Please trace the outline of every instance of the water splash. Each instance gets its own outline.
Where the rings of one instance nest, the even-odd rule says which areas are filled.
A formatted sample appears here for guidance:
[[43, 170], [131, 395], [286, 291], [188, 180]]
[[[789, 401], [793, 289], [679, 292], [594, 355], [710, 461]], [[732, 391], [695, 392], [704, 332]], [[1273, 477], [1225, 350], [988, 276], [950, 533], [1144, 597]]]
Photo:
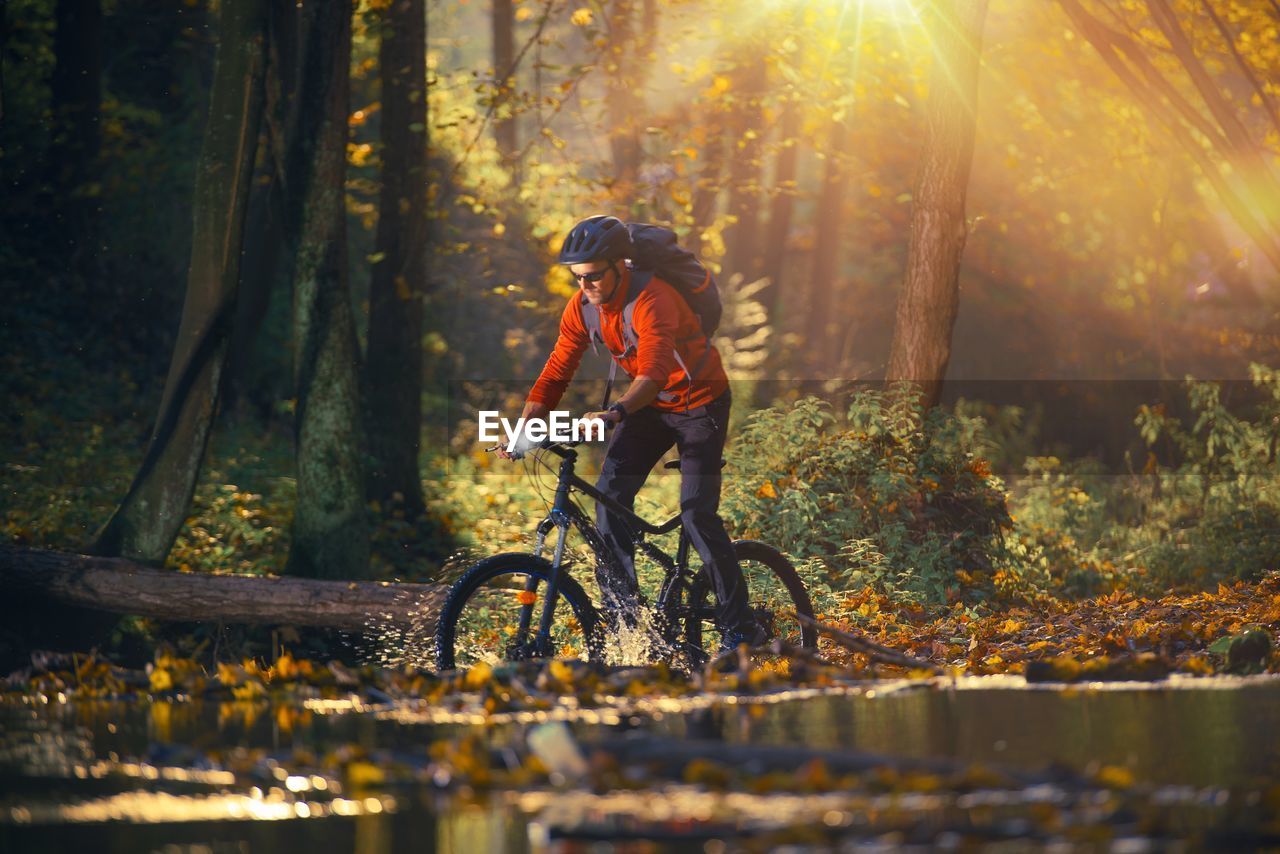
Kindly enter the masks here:
[[[408, 625], [392, 621], [387, 613], [372, 614], [366, 621], [363, 636], [358, 644], [359, 657], [362, 664], [392, 668], [435, 669], [435, 633], [437, 619], [443, 599], [425, 602], [414, 610]], [[453, 583], [482, 556], [474, 549], [458, 549], [446, 560], [436, 578], [437, 583], [447, 586]]]
[[651, 664], [663, 657], [666, 647], [654, 614], [650, 609], [641, 607], [631, 609], [604, 633], [602, 656], [604, 664], [614, 666], [639, 666]]

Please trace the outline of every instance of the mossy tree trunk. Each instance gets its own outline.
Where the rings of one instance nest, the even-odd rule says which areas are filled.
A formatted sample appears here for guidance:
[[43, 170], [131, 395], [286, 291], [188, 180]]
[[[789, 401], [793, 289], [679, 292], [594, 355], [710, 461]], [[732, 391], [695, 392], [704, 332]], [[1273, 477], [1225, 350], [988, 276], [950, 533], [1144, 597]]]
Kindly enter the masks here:
[[387, 508], [400, 506], [408, 517], [419, 517], [425, 509], [418, 463], [421, 436], [423, 371], [423, 301], [426, 285], [426, 267], [425, 12], [422, 0], [396, 0], [388, 7], [379, 55], [382, 83], [382, 182], [376, 242], [376, 258], [371, 281], [369, 333], [365, 381], [368, 403], [371, 459], [369, 497]]
[[925, 407], [937, 404], [950, 357], [951, 339], [958, 308], [959, 271], [968, 229], [964, 212], [974, 145], [978, 84], [984, 23], [989, 0], [959, 0], [936, 4], [930, 21], [935, 52], [927, 111], [927, 126], [912, 205], [910, 236], [905, 281], [899, 297], [886, 380], [912, 382], [918, 386]]
[[223, 0], [209, 117], [194, 190], [193, 240], [186, 295], [178, 335], [150, 445], [126, 497], [98, 537], [94, 550], [99, 554], [125, 557], [150, 564], [163, 562], [184, 522], [203, 460], [213, 417], [217, 408], [228, 340], [235, 311], [245, 219], [263, 108], [263, 46], [265, 35], [265, 0]]
[[365, 471], [358, 382], [358, 352], [347, 275], [345, 184], [352, 10], [350, 0], [335, 0], [296, 7], [299, 38], [296, 132], [292, 134], [284, 173], [291, 184], [290, 244], [295, 247], [293, 315], [297, 488], [288, 571], [295, 575], [328, 578], [358, 578], [368, 575], [370, 542], [365, 497]]

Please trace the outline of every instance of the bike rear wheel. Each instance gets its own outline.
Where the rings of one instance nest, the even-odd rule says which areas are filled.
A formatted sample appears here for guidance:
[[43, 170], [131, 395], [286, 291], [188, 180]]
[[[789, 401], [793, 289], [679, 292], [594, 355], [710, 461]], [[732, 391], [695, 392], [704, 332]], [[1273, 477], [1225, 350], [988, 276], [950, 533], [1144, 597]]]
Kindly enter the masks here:
[[477, 562], [452, 586], [440, 613], [435, 633], [437, 669], [442, 671], [484, 662], [492, 665], [508, 661], [550, 657], [587, 658], [596, 654], [596, 612], [583, 588], [562, 569], [557, 580], [557, 600], [552, 604], [551, 632], [546, 642], [538, 642], [538, 628], [547, 603], [545, 593], [553, 569], [549, 561], [527, 554], [502, 554]]
[[[759, 621], [769, 629], [771, 637], [780, 638], [793, 646], [816, 648], [818, 635], [813, 626], [800, 620], [797, 615], [814, 618], [812, 602], [803, 582], [789, 560], [773, 547], [758, 541], [740, 540], [733, 543], [747, 586], [749, 604]], [[685, 646], [695, 665], [714, 657], [720, 648], [721, 634], [715, 619], [715, 597], [710, 579], [704, 570], [698, 573], [683, 595], [675, 597], [667, 619], [682, 630]]]

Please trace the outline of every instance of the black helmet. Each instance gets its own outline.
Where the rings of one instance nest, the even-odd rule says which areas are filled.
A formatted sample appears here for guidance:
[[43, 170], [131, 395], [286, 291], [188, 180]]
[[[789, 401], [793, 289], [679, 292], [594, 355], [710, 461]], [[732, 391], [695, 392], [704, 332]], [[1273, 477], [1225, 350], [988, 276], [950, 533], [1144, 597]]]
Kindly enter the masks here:
[[563, 242], [559, 255], [558, 263], [567, 265], [585, 263], [598, 260], [612, 261], [631, 257], [634, 247], [630, 234], [625, 224], [615, 216], [597, 215], [581, 221], [573, 227]]

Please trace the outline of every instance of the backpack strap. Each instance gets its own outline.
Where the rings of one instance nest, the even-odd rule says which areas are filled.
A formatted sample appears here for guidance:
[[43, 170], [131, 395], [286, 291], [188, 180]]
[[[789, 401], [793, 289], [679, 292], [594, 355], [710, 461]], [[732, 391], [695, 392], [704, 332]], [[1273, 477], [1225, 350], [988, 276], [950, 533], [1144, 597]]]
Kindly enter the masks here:
[[[623, 308], [623, 334], [625, 349], [620, 355], [610, 351], [610, 367], [601, 409], [607, 409], [619, 366], [619, 360], [638, 348], [638, 336], [634, 324], [635, 302], [653, 276], [653, 272], [632, 270], [629, 293]], [[705, 339], [706, 345], [703, 355], [692, 370], [680, 355], [678, 344], [673, 349], [674, 358], [686, 377], [688, 388], [686, 394], [686, 415], [692, 394], [695, 373], [702, 370], [710, 354], [710, 337], [703, 332], [683, 340], [695, 340], [700, 337]], [[598, 345], [604, 344], [601, 329], [601, 313], [599, 307], [592, 304], [583, 296], [581, 304], [583, 321], [594, 353], [598, 353]], [[677, 393], [659, 392], [658, 398], [666, 402], [679, 398]], [[709, 273], [703, 287], [710, 281]]]
[[603, 342], [601, 331], [601, 325], [600, 310], [582, 296], [581, 301], [581, 308], [582, 318], [593, 353], [598, 354], [598, 345]]
[[[652, 272], [631, 270], [629, 289], [626, 302], [623, 307], [623, 332], [625, 348], [623, 354], [611, 354], [616, 359], [634, 349], [639, 344], [633, 321], [636, 301], [652, 277]], [[598, 354], [598, 345], [604, 344], [601, 329], [601, 312], [598, 306], [591, 304], [583, 295], [580, 300], [583, 323], [594, 352]]]
[[[611, 362], [601, 410], [607, 409], [619, 365], [619, 360], [638, 348], [638, 335], [635, 330], [634, 321], [635, 302], [652, 277], [652, 272], [631, 270], [628, 295], [623, 308], [623, 336], [625, 348], [621, 354], [614, 354], [610, 350]], [[592, 304], [583, 296], [581, 300], [582, 319], [594, 353], [598, 353], [598, 344], [604, 344], [601, 329], [601, 312], [598, 306]]]

